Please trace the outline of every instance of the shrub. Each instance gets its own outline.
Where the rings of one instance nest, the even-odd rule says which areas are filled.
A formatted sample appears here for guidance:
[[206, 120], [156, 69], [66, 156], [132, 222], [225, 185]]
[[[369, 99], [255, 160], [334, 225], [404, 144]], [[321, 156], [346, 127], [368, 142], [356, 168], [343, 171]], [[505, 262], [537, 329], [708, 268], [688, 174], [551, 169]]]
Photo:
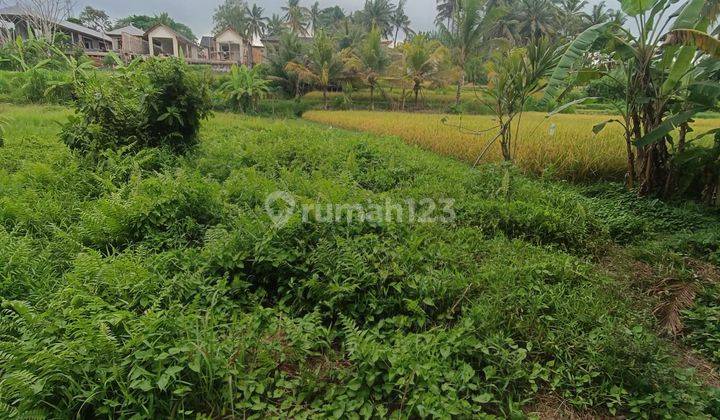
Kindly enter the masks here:
[[199, 75], [188, 70], [187, 65], [176, 59], [152, 59], [116, 76], [101, 81], [96, 77], [81, 82], [77, 90], [76, 113], [63, 128], [62, 138], [70, 148], [96, 158], [106, 149], [115, 150], [128, 147], [134, 148], [167, 147], [176, 152], [183, 152], [196, 144], [201, 121], [210, 114], [211, 100], [207, 86]]
[[142, 102], [142, 109], [147, 122], [148, 146], [155, 147], [166, 145], [177, 151], [182, 151], [196, 144], [198, 131], [202, 120], [209, 116], [211, 108], [211, 98], [206, 82], [196, 73], [192, 72], [182, 60], [176, 59], [152, 59], [139, 66], [134, 79], [147, 78], [147, 86], [143, 89]]

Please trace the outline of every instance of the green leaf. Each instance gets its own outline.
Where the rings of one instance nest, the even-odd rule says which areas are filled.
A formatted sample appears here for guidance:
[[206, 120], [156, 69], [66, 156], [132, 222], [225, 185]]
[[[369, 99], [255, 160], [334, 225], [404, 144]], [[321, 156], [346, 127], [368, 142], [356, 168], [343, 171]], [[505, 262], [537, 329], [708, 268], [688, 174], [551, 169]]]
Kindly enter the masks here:
[[603, 131], [607, 124], [614, 122], [618, 123], [622, 125], [622, 121], [615, 119], [609, 119], [593, 126], [592, 130], [595, 135], [599, 134], [602, 130]]
[[482, 404], [488, 403], [493, 400], [493, 395], [488, 393], [484, 393], [484, 394], [477, 395], [472, 397], [472, 400], [477, 403]]
[[641, 14], [651, 9], [654, 5], [656, 1], [650, 0], [620, 0], [621, 8], [623, 12], [630, 16], [636, 16]]
[[720, 40], [719, 40], [704, 32], [692, 29], [679, 29], [669, 32], [665, 40], [666, 45], [676, 45], [691, 46], [715, 58], [720, 58]]
[[676, 114], [668, 118], [664, 121], [654, 130], [647, 134], [634, 143], [638, 147], [642, 147], [650, 145], [666, 138], [664, 137], [677, 128], [682, 124], [688, 121], [697, 113], [703, 109], [700, 108], [696, 108], [691, 110]]
[[692, 139], [687, 141], [689, 142], [687, 143], [691, 142], [705, 138], [705, 137], [720, 133], [720, 128], [716, 128], [709, 130], [700, 134], [696, 136]]
[[697, 24], [702, 18], [702, 11], [705, 4], [706, 0], [690, 0], [684, 6], [673, 24], [672, 29], [695, 29]]
[[547, 114], [545, 118], [549, 118], [571, 107], [572, 106], [582, 103], [588, 100], [599, 99], [596, 97], [585, 97], [570, 102], [563, 105], [553, 110]]
[[566, 82], [572, 66], [586, 54], [595, 42], [611, 23], [604, 23], [590, 27], [578, 36], [569, 46], [559, 61], [549, 80], [542, 103], [546, 103], [557, 98], [558, 93]]
[[710, 107], [714, 106], [720, 98], [720, 83], [716, 82], [704, 81], [690, 84], [688, 87], [689, 95], [689, 100], [695, 103]]

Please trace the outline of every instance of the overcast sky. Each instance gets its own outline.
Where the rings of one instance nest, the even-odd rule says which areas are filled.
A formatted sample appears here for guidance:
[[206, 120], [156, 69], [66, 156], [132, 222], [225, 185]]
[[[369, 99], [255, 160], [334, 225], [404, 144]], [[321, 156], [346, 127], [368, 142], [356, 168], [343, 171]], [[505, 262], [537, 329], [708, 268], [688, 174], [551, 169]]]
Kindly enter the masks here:
[[[190, 26], [197, 36], [210, 34], [213, 27], [212, 18], [213, 11], [224, 0], [126, 0], [122, 1], [114, 0], [78, 0], [77, 13], [87, 5], [104, 10], [109, 13], [113, 20], [132, 14], [141, 14], [154, 15], [163, 12], [167, 12], [175, 19]], [[414, 30], [429, 30], [433, 28], [434, 24], [436, 0], [408, 0], [406, 13], [411, 18]], [[347, 11], [352, 11], [362, 7], [364, 0], [319, 0], [320, 6], [325, 7], [338, 5]], [[281, 5], [287, 2], [283, 0], [258, 0], [254, 2], [264, 8], [267, 15], [280, 12]], [[616, 0], [608, 0], [608, 6], [617, 8]], [[309, 6], [314, 0], [304, 0], [302, 4]], [[601, 0], [590, 0], [590, 3], [597, 3]]]

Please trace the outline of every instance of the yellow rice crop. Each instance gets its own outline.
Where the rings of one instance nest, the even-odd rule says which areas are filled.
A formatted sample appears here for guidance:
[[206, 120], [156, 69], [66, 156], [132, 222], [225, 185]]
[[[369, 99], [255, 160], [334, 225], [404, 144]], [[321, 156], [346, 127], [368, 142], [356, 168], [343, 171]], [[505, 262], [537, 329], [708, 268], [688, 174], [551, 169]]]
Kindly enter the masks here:
[[[598, 136], [592, 133], [592, 126], [610, 118], [602, 115], [584, 115], [572, 114], [556, 115], [548, 119], [544, 113], [525, 113], [521, 122], [515, 159], [519, 167], [526, 171], [537, 174], [549, 174], [566, 179], [577, 180], [622, 178], [626, 168], [625, 145], [621, 127], [611, 123]], [[476, 131], [489, 129], [497, 125], [491, 116], [450, 116], [446, 123], [442, 123], [443, 115], [358, 111], [312, 111], [304, 114], [305, 119], [342, 128], [366, 131], [382, 135], [398, 136], [408, 143], [471, 163], [475, 161], [485, 147], [496, 135], [497, 131], [493, 130], [480, 134], [468, 134], [467, 130]], [[698, 133], [720, 125], [719, 120], [699, 119], [694, 126]], [[502, 159], [500, 147], [496, 142], [485, 156], [483, 162], [496, 162]]]

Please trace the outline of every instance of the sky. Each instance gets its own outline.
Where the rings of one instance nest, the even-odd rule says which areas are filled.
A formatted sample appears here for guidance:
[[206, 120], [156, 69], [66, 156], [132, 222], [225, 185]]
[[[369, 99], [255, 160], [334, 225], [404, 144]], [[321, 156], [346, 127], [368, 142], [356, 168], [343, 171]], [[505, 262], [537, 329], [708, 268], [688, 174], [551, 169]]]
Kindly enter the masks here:
[[[209, 35], [213, 27], [212, 16], [215, 9], [224, 0], [78, 0], [76, 10], [76, 14], [87, 5], [104, 10], [110, 15], [113, 20], [132, 14], [141, 14], [152, 15], [167, 12], [176, 20], [190, 26], [198, 37], [205, 35]], [[436, 11], [435, 8], [436, 0], [408, 0], [406, 10], [415, 30], [429, 30], [433, 28]], [[365, 0], [318, 0], [322, 8], [338, 5], [348, 12], [362, 8]], [[269, 16], [273, 13], [280, 13], [281, 6], [287, 2], [284, 0], [250, 0], [250, 4], [255, 3], [265, 8], [265, 13]], [[618, 8], [616, 0], [606, 1], [609, 7]], [[302, 4], [309, 6], [314, 0], [304, 0]], [[601, 0], [590, 0], [590, 3], [597, 3]]]

